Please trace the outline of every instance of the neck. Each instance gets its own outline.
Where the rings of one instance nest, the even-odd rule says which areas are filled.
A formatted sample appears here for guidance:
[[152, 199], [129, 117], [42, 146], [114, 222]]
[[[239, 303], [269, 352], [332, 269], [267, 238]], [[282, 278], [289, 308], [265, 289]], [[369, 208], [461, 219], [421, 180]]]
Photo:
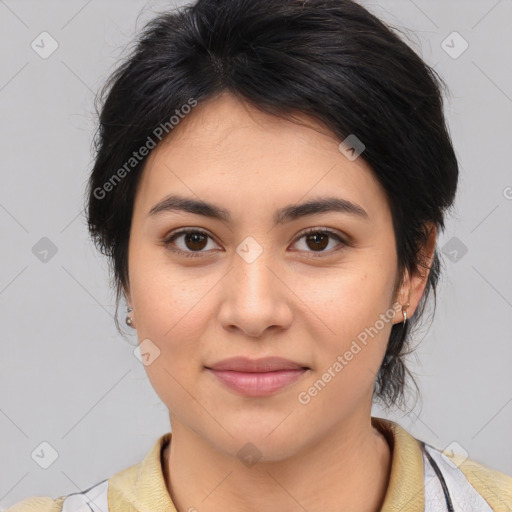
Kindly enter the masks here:
[[214, 449], [195, 433], [179, 423], [173, 424], [171, 444], [167, 447], [165, 455], [164, 474], [168, 491], [178, 511], [199, 510], [203, 512], [243, 510], [249, 512], [261, 511], [274, 512], [285, 510], [292, 512], [318, 512], [328, 510], [350, 510], [356, 512], [379, 512], [388, 486], [391, 464], [391, 450], [384, 436], [371, 425], [371, 420], [367, 417], [365, 421], [353, 422], [323, 436], [320, 441], [287, 459], [271, 462], [260, 462], [250, 467], [245, 466], [235, 457], [229, 456]]

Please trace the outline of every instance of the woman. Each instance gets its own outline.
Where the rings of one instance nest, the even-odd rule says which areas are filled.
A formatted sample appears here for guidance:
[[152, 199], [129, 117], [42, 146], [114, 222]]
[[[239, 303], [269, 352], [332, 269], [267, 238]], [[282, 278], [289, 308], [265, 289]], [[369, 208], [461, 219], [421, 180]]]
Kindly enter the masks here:
[[384, 24], [355, 2], [344, 0], [200, 0], [186, 8], [158, 15], [146, 26], [132, 55], [116, 70], [105, 86], [95, 164], [89, 181], [88, 210], [90, 234], [111, 262], [119, 300], [127, 300], [127, 324], [136, 330], [142, 359], [153, 387], [168, 408], [172, 432], [161, 436], [143, 461], [79, 493], [58, 498], [30, 498], [13, 507], [12, 511], [275, 511], [351, 510], [356, 511], [512, 510], [512, 478], [457, 453], [426, 444], [392, 421], [370, 416], [374, 400], [390, 407], [404, 402], [407, 371], [404, 362], [412, 327], [421, 319], [428, 297], [435, 292], [441, 266], [435, 243], [457, 190], [458, 166], [443, 115], [440, 77]]

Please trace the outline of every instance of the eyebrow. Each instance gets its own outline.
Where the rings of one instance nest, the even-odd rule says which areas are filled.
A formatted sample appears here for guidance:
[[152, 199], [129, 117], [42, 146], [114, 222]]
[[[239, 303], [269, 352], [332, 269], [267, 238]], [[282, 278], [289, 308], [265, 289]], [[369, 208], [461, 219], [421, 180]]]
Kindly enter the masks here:
[[[369, 220], [369, 216], [365, 210], [359, 205], [348, 200], [336, 197], [322, 197], [300, 204], [292, 204], [277, 210], [274, 214], [273, 219], [275, 225], [291, 221], [303, 217], [311, 215], [329, 212], [339, 212], [359, 217], [365, 220]], [[148, 217], [155, 216], [160, 213], [179, 211], [200, 215], [229, 223], [233, 218], [228, 210], [207, 202], [177, 195], [169, 195], [152, 207], [148, 214]]]

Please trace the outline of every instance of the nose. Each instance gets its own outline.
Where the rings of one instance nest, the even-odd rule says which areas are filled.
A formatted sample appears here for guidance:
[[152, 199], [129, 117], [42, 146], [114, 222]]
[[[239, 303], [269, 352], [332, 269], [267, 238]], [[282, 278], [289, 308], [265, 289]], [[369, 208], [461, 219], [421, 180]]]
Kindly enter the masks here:
[[222, 281], [222, 302], [219, 312], [219, 322], [224, 329], [231, 331], [239, 330], [249, 337], [261, 339], [267, 330], [287, 329], [290, 325], [292, 320], [292, 311], [289, 301], [293, 294], [286, 285], [285, 280], [278, 270], [276, 265], [267, 256], [266, 250], [253, 261], [246, 260], [238, 254], [234, 254], [233, 266]]

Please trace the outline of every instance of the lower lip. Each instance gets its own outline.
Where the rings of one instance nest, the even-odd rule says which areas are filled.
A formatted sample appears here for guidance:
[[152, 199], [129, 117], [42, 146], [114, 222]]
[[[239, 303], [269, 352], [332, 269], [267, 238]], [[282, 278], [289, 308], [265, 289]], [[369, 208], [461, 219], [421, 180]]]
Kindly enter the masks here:
[[290, 370], [284, 370], [268, 372], [249, 372], [227, 371], [220, 371], [207, 369], [227, 387], [244, 395], [257, 397], [270, 395], [282, 389], [296, 381], [308, 370], [306, 369]]

